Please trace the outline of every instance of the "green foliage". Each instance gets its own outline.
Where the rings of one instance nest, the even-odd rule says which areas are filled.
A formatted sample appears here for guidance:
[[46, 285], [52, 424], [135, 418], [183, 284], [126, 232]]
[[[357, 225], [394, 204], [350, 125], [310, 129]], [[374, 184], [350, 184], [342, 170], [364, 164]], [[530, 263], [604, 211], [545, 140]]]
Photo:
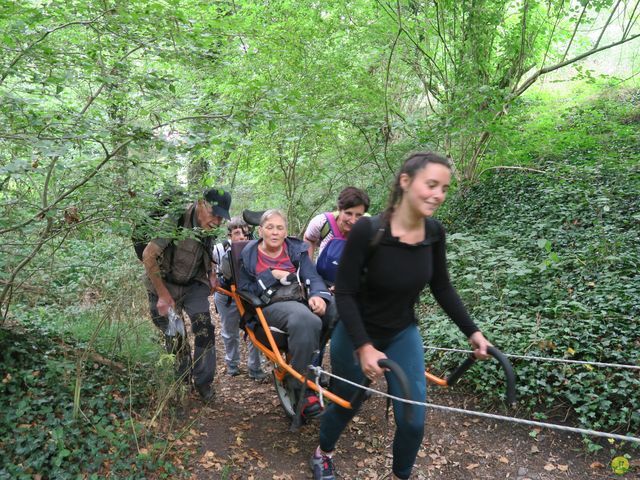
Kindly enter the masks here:
[[[123, 2], [90, 0], [81, 2], [7, 3], [0, 21], [5, 56], [0, 56], [0, 249], [0, 306], [8, 306], [16, 289], [32, 277], [25, 270], [78, 230], [102, 231], [127, 236], [136, 217], [148, 206], [149, 194], [167, 182], [187, 186], [192, 193], [214, 184], [234, 187], [234, 209], [280, 207], [288, 212], [293, 233], [299, 233], [315, 213], [332, 207], [336, 195], [347, 183], [369, 189], [375, 209], [383, 205], [387, 186], [402, 156], [410, 149], [428, 146], [450, 154], [460, 180], [476, 180], [491, 138], [507, 136], [501, 120], [510, 105], [529, 87], [524, 74], [588, 50], [593, 42], [579, 31], [607, 12], [625, 26], [622, 42], [635, 40], [638, 10], [627, 8], [627, 2], [587, 2], [582, 15], [571, 1], [483, 1], [472, 5], [455, 1], [389, 4], [357, 0], [347, 4], [309, 1], [260, 3], [239, 1], [229, 3], [142, 1]], [[599, 33], [608, 34], [612, 25], [604, 24]]]
[[636, 87], [616, 88], [614, 82], [604, 81], [591, 86], [580, 82], [571, 82], [562, 89], [549, 91], [548, 87], [538, 89], [519, 99], [490, 147], [486, 167], [498, 165], [518, 165], [537, 168], [539, 162], [548, 159], [558, 159], [558, 152], [564, 152], [568, 162], [597, 163], [614, 167], [619, 164], [632, 165], [638, 161], [637, 143], [638, 139], [638, 119], [640, 115], [640, 90]]
[[[640, 338], [638, 322], [640, 315], [640, 252], [637, 247], [640, 236], [640, 182], [636, 125], [633, 131], [598, 143], [598, 148], [584, 148], [579, 144], [549, 152], [546, 144], [539, 144], [528, 153], [535, 157], [544, 150], [546, 159], [535, 166], [545, 172], [496, 171], [465, 194], [451, 200], [443, 217], [447, 225], [451, 275], [473, 316], [491, 340], [506, 353], [636, 365], [640, 363]], [[583, 427], [607, 431], [632, 432], [639, 430], [640, 383], [634, 371], [523, 361], [515, 361], [521, 405], [531, 412], [564, 419], [569, 412], [574, 422]], [[461, 345], [460, 335], [443, 314], [428, 303], [424, 306], [427, 344], [441, 346]], [[605, 130], [626, 114], [618, 115], [619, 106], [598, 101], [567, 111], [563, 117], [584, 125], [592, 124], [592, 111], [611, 122], [601, 124]], [[500, 374], [492, 368], [476, 366], [464, 380], [494, 400], [502, 393]], [[461, 359], [438, 355], [438, 368], [452, 368]], [[561, 123], [558, 127], [560, 139], [564, 131]], [[594, 126], [593, 136], [602, 132]]]
[[41, 330], [30, 328], [19, 332], [0, 329], [0, 350], [2, 354], [3, 376], [0, 388], [0, 478], [27, 479], [39, 475], [45, 478], [147, 478], [152, 471], [156, 478], [175, 478], [182, 474], [162, 454], [167, 445], [165, 440], [151, 436], [133, 413], [145, 410], [147, 391], [154, 386], [149, 383], [148, 369], [154, 367], [141, 365], [127, 375], [119, 374], [101, 364], [90, 361], [80, 366], [83, 377], [83, 398], [80, 418], [73, 417], [73, 393], [78, 364], [68, 346], [58, 338], [52, 338]]
[[[89, 0], [81, 2], [3, 2], [0, 23], [3, 53], [0, 62], [0, 305], [3, 316], [78, 340], [86, 348], [138, 364], [157, 354], [146, 318], [146, 298], [138, 280], [142, 270], [134, 255], [128, 238], [157, 202], [152, 192], [168, 184], [185, 187], [191, 200], [205, 187], [225, 185], [233, 187], [233, 211], [281, 206], [290, 216], [291, 233], [299, 233], [314, 214], [333, 207], [337, 193], [349, 183], [369, 190], [374, 213], [383, 207], [391, 178], [406, 151], [427, 146], [452, 155], [459, 179], [475, 180], [486, 165], [550, 165], [546, 176], [495, 175], [449, 208], [454, 272], [462, 272], [461, 290], [478, 316], [496, 324], [495, 334], [514, 340], [514, 351], [527, 351], [551, 338], [557, 349], [572, 348], [581, 359], [606, 357], [599, 348], [618, 330], [628, 328], [637, 295], [633, 233], [637, 231], [637, 206], [623, 179], [637, 161], [638, 92], [627, 103], [612, 95], [567, 111], [543, 94], [520, 97], [536, 79], [525, 75], [589, 49], [595, 39], [580, 32], [600, 15], [627, 27], [619, 41], [632, 42], [638, 30], [640, 10], [610, 0], [584, 3], [584, 16], [576, 1], [411, 2], [272, 2], [132, 1]], [[48, 476], [57, 477], [79, 447], [54, 449], [36, 465], [54, 465]], [[591, 91], [611, 87], [584, 70], [580, 72]], [[571, 407], [587, 420], [593, 406], [580, 397]], [[29, 426], [45, 441], [60, 445], [61, 438]], [[97, 379], [77, 373], [79, 385], [97, 385]], [[455, 336], [442, 327], [437, 339], [445, 344]], [[159, 398], [173, 388], [157, 378]], [[107, 437], [122, 451], [128, 439]], [[600, 31], [604, 45], [611, 29], [608, 22]], [[57, 432], [52, 417], [36, 417]], [[606, 424], [620, 425], [626, 409]], [[513, 121], [503, 121], [510, 106], [514, 111]], [[69, 423], [66, 410], [53, 417]], [[543, 400], [531, 397], [529, 405], [543, 405]], [[611, 354], [626, 346], [616, 340]], [[626, 165], [617, 175], [614, 166]]]

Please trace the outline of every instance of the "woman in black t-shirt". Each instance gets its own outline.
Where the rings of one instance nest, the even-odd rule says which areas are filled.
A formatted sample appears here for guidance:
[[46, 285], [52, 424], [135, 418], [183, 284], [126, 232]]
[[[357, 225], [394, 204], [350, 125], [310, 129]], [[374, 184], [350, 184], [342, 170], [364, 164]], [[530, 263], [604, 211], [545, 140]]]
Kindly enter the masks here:
[[[414, 309], [422, 289], [427, 285], [442, 308], [468, 338], [478, 358], [486, 358], [489, 343], [471, 319], [449, 279], [446, 264], [444, 229], [440, 223], [430, 218], [445, 198], [451, 180], [451, 168], [447, 159], [432, 152], [419, 152], [408, 157], [397, 176], [388, 206], [379, 221], [383, 231], [378, 244], [372, 248], [372, 238], [376, 235], [371, 219], [364, 217], [354, 226], [348, 239], [339, 267], [336, 283], [336, 300], [341, 321], [334, 331], [331, 342], [332, 373], [356, 382], [362, 382], [365, 376], [372, 380], [386, 373], [378, 366], [378, 360], [389, 357], [403, 368], [409, 379], [412, 400], [426, 402], [426, 385], [423, 347]], [[423, 437], [425, 410], [422, 406], [413, 406], [412, 422], [406, 418], [404, 404], [394, 401], [394, 415], [397, 427], [393, 445], [393, 479], [409, 479]], [[320, 443], [310, 460], [315, 480], [331, 480], [335, 478], [332, 454], [340, 435], [359, 408], [345, 409], [332, 403], [323, 416], [320, 431]], [[333, 392], [344, 398], [352, 398], [355, 388], [337, 380]], [[390, 394], [399, 396], [399, 386], [393, 375], [387, 375]]]

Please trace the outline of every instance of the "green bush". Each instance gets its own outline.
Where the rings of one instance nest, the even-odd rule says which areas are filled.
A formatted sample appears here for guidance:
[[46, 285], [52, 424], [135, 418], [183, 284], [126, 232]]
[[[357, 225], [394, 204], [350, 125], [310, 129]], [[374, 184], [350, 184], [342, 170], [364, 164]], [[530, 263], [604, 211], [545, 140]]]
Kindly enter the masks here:
[[[640, 248], [640, 170], [637, 162], [601, 164], [600, 157], [591, 151], [560, 153], [537, 167], [545, 170], [544, 174], [497, 170], [461, 197], [451, 199], [443, 218], [447, 228], [450, 271], [454, 283], [475, 319], [493, 342], [506, 353], [636, 365], [640, 364]], [[617, 432], [640, 432], [640, 382], [636, 371], [585, 366], [516, 361], [520, 404], [539, 417], [551, 416], [562, 419], [571, 414], [573, 422], [582, 427]], [[426, 295], [422, 311], [427, 344], [439, 346], [463, 345], [461, 334]], [[494, 400], [502, 393], [500, 376], [493, 368], [476, 366], [464, 381]], [[435, 355], [436, 370], [451, 368], [462, 360], [449, 355]]]
[[[0, 329], [0, 352], [2, 352], [3, 376], [0, 388], [0, 478], [31, 479], [37, 474], [45, 478], [147, 478], [152, 471], [155, 478], [174, 478], [181, 473], [160, 453], [167, 448], [166, 442], [151, 435], [131, 412], [139, 412], [145, 410], [147, 398], [155, 387], [149, 380], [149, 371], [153, 366], [138, 365], [136, 370], [125, 374], [119, 374], [112, 369], [99, 363], [89, 361], [78, 371], [76, 358], [65, 347], [63, 342], [35, 329], [12, 331]], [[79, 373], [83, 380], [81, 411], [79, 416], [74, 416], [74, 386]]]

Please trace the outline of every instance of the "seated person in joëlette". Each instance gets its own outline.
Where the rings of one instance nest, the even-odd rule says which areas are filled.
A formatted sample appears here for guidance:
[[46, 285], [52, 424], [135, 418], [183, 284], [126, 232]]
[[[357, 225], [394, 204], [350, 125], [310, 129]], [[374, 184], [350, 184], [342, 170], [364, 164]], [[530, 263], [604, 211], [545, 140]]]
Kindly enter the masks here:
[[[281, 210], [272, 209], [263, 213], [259, 228], [260, 239], [249, 242], [242, 251], [238, 287], [240, 291], [247, 291], [261, 298], [264, 303], [263, 312], [269, 325], [284, 331], [288, 334], [288, 349], [291, 365], [298, 372], [304, 374], [317, 353], [323, 326], [332, 325], [337, 311], [331, 295], [308, 255], [308, 245], [299, 239], [287, 236], [288, 223], [285, 215]], [[307, 389], [302, 412], [304, 417], [312, 417], [322, 412], [316, 393]], [[297, 382], [294, 384], [301, 389], [302, 385]]]

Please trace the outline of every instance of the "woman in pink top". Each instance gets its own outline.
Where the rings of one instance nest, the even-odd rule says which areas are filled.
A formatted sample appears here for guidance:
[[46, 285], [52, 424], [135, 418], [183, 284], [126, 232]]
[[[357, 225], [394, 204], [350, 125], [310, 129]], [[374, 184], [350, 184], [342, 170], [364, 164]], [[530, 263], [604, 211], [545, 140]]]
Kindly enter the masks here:
[[327, 212], [316, 215], [310, 222], [304, 234], [304, 241], [309, 244], [309, 258], [312, 258], [317, 248], [319, 254], [334, 236], [329, 224], [328, 214], [333, 217], [341, 235], [346, 238], [354, 225], [368, 210], [370, 202], [367, 194], [363, 191], [355, 187], [350, 186], [342, 190], [339, 194], [337, 204], [338, 212]]

